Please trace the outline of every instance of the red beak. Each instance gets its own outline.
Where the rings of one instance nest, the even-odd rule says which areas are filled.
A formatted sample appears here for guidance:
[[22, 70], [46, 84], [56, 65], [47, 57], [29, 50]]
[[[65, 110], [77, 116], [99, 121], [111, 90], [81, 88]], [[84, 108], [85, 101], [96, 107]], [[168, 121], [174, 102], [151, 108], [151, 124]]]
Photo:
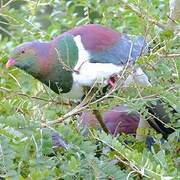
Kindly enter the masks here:
[[6, 64], [6, 68], [8, 68], [12, 66], [16, 63], [15, 59], [11, 58], [10, 58]]

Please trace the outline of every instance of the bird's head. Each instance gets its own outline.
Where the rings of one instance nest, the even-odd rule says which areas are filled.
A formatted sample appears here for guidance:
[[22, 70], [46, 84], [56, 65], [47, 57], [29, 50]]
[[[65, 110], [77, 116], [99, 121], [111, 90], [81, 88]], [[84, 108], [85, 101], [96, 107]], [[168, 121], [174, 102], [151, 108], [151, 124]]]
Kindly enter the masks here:
[[70, 91], [73, 83], [72, 73], [68, 71], [64, 70], [63, 66], [62, 65], [59, 61], [56, 45], [54, 42], [42, 42], [32, 41], [34, 42], [30, 42], [24, 43], [18, 46], [11, 52], [10, 57], [7, 63], [6, 64], [6, 68], [8, 68], [14, 66], [23, 70], [51, 88], [54, 92], [59, 93], [61, 88], [63, 93], [68, 92]]
[[43, 73], [47, 70], [45, 66], [47, 64], [49, 55], [48, 47], [48, 43], [46, 43], [34, 41], [35, 42], [27, 42], [22, 44], [18, 46], [11, 52], [10, 57], [7, 63], [6, 64], [6, 68], [8, 68], [12, 66], [15, 66], [23, 70], [37, 78], [37, 77]]

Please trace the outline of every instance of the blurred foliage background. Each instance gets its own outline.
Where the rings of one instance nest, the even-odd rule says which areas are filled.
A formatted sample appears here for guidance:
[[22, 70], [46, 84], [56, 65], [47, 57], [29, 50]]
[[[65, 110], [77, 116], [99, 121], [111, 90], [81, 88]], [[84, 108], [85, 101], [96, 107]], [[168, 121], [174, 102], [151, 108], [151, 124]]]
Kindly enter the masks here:
[[[124, 135], [114, 138], [96, 130], [92, 130], [88, 136], [81, 136], [81, 129], [77, 129], [77, 125], [78, 117], [72, 117], [60, 124], [54, 127], [43, 127], [42, 123], [55, 119], [69, 111], [72, 107], [62, 105], [61, 102], [62, 97], [55, 94], [30, 76], [15, 68], [7, 70], [4, 66], [8, 58], [9, 52], [15, 47], [23, 42], [36, 40], [47, 41], [67, 30], [76, 26], [91, 23], [98, 23], [126, 33], [145, 36], [153, 48], [153, 52], [149, 55], [138, 60], [137, 64], [140, 64], [148, 75], [153, 85], [153, 86], [139, 90], [138, 88], [128, 88], [115, 94], [118, 98], [101, 103], [99, 108], [103, 111], [115, 105], [121, 104], [125, 102], [131, 107], [141, 113], [143, 118], [147, 115], [147, 111], [144, 106], [148, 100], [154, 100], [160, 97], [169, 103], [180, 113], [179, 82], [179, 76], [180, 62], [178, 58], [168, 58], [165, 54], [170, 54], [179, 53], [180, 41], [175, 32], [171, 29], [162, 29], [148, 21], [149, 16], [153, 17], [156, 21], [165, 24], [167, 24], [169, 8], [168, 0], [128, 0], [127, 3], [136, 6], [141, 14], [145, 14], [144, 18], [140, 17], [133, 11], [125, 5], [124, 1], [112, 0], [49, 0], [1, 0], [0, 3], [0, 177], [14, 179], [130, 179], [141, 179], [141, 177], [155, 179], [179, 179], [180, 175], [179, 142], [179, 113], [176, 117], [171, 117], [171, 124], [176, 130], [162, 145], [161, 140], [161, 135], [154, 132], [153, 136], [155, 137], [156, 141], [153, 151], [151, 153], [146, 147], [145, 142], [137, 142], [134, 137]], [[70, 148], [66, 149], [62, 148], [54, 149], [53, 146], [51, 136], [53, 132], [57, 132], [70, 144]], [[123, 140], [130, 140], [131, 144], [125, 145]], [[120, 159], [118, 163], [113, 163], [114, 159], [118, 157]], [[105, 152], [108, 146], [113, 150]]]

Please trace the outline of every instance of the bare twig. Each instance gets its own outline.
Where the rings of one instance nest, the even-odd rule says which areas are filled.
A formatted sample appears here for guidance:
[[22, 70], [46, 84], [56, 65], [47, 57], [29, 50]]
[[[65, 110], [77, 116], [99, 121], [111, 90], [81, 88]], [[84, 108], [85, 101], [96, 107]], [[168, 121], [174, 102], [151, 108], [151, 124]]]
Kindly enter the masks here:
[[166, 55], [162, 54], [156, 54], [160, 57], [169, 58], [175, 58], [180, 57], [180, 54], [164, 54]]
[[37, 6], [43, 6], [50, 5], [53, 1], [54, 0], [50, 0], [47, 2], [41, 2], [38, 0], [38, 4], [36, 1], [30, 0], [23, 0], [26, 1], [29, 3], [30, 1], [31, 3], [36, 5]]
[[14, 1], [15, 0], [10, 0], [5, 4], [3, 4], [1, 8], [4, 8], [8, 6], [8, 5]]
[[124, 160], [120, 157], [116, 155], [115, 154], [115, 158], [121, 162], [126, 165], [134, 171], [131, 171], [128, 175], [126, 179], [126, 180], [130, 179], [128, 177], [133, 173], [135, 172], [141, 175], [142, 176], [150, 178], [149, 177], [149, 176], [145, 174], [143, 170], [139, 169], [134, 163], [130, 161], [126, 161]]
[[0, 31], [1, 30], [8, 35], [12, 37], [12, 40], [13, 38], [16, 42], [16, 39], [14, 37], [9, 31], [2, 27], [0, 27]]
[[[85, 110], [86, 109], [87, 109], [91, 106], [98, 103], [99, 102], [101, 102], [106, 99], [115, 92], [123, 87], [123, 83], [125, 83], [121, 80], [125, 77], [124, 76], [129, 64], [127, 63], [116, 84], [114, 88], [109, 91], [106, 95], [92, 102], [91, 101], [93, 98], [91, 96], [92, 94], [94, 98], [94, 95], [95, 93], [92, 91], [96, 83], [96, 81], [93, 86], [86, 96], [82, 102], [83, 103], [81, 103], [69, 112], [63, 116], [55, 120], [51, 121], [48, 122], [48, 125], [55, 125], [55, 124], [63, 122], [64, 120]], [[127, 72], [126, 76], [130, 75]], [[92, 98], [89, 98], [90, 97]]]
[[156, 25], [162, 29], [167, 29], [167, 26], [158, 22], [157, 20], [152, 17], [146, 15], [146, 12], [142, 12], [142, 9], [140, 12], [140, 9], [134, 5], [130, 3], [126, 3], [128, 2], [124, 0], [120, 0], [120, 2], [122, 2], [125, 6], [127, 8], [131, 10], [137, 14], [137, 15], [143, 19], [144, 19], [148, 20], [151, 24], [155, 24]]
[[31, 96], [25, 93], [20, 92], [16, 91], [13, 91], [9, 89], [2, 87], [0, 87], [0, 91], [4, 93], [10, 93], [21, 96], [31, 99], [34, 99], [47, 102], [51, 102], [57, 104], [69, 105], [69, 103], [64, 102], [60, 102], [52, 100], [46, 99], [47, 98], [42, 98], [35, 96]]
[[96, 118], [103, 129], [108, 135], [109, 133], [109, 131], [106, 125], [103, 120], [102, 116], [98, 110], [93, 110], [93, 114], [97, 117]]
[[[118, 85], [115, 89], [113, 89], [108, 93], [104, 96], [92, 102], [85, 101], [81, 103], [69, 112], [67, 113], [63, 116], [55, 120], [47, 122], [47, 125], [50, 126], [60, 123], [61, 123], [65, 120], [70, 117], [78, 114], [88, 109], [93, 105], [103, 101], [109, 98], [113, 98], [115, 97], [111, 95], [120, 88], [119, 87]], [[155, 99], [159, 98], [159, 94], [152, 94], [154, 95], [143, 96], [139, 98], [134, 99], [134, 101], [139, 100], [145, 100], [155, 98], [157, 98]], [[166, 91], [169, 91], [174, 90], [175, 87], [168, 88]], [[119, 86], [122, 86], [123, 82], [122, 84]], [[90, 93], [89, 95], [91, 96]]]
[[170, 27], [174, 27], [178, 26], [178, 22], [180, 18], [180, 10], [179, 5], [180, 7], [180, 1], [178, 0], [169, 0], [169, 8], [170, 10], [169, 15], [168, 26]]

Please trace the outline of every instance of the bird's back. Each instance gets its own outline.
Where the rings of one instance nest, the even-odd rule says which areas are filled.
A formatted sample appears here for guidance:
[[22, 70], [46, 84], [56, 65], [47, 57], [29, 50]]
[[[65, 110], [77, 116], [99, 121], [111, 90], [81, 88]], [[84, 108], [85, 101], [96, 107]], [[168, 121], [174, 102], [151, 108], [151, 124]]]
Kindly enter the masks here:
[[126, 64], [129, 61], [133, 62], [142, 54], [147, 52], [147, 43], [146, 43], [144, 38], [140, 36], [133, 36], [121, 33], [118, 32], [100, 25], [94, 24], [90, 24], [88, 25], [81, 26], [70, 30], [62, 34], [61, 36], [68, 35], [68, 34], [74, 36], [79, 36], [81, 37], [81, 41], [85, 49], [90, 55], [90, 62], [95, 63], [112, 63], [118, 65]]

